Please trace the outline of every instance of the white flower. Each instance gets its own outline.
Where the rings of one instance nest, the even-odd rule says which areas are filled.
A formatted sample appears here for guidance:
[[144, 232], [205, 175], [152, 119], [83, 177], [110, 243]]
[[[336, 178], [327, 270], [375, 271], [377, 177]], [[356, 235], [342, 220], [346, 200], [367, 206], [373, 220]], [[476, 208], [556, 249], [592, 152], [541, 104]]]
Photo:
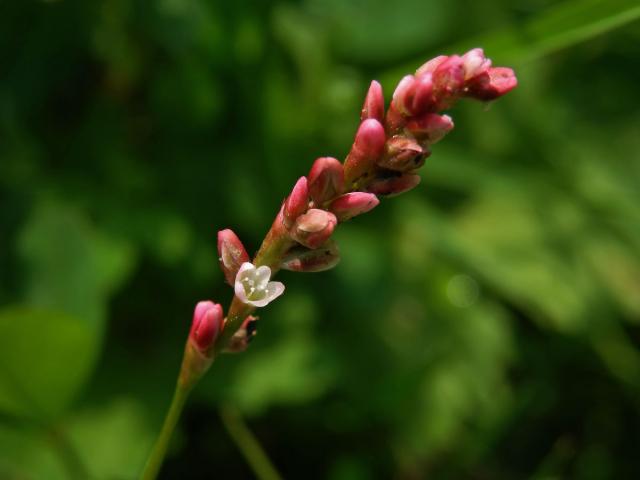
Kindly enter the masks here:
[[252, 263], [244, 262], [239, 269], [236, 276], [234, 289], [236, 295], [243, 303], [259, 307], [263, 307], [282, 294], [285, 288], [283, 283], [274, 281], [269, 281], [271, 274], [271, 269], [267, 266], [261, 266], [256, 268]]

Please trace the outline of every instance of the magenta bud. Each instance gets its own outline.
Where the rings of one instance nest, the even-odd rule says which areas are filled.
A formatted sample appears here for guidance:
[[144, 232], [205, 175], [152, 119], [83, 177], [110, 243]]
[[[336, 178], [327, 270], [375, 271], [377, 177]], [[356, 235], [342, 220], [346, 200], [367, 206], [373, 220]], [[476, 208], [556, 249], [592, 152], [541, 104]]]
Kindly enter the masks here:
[[517, 86], [517, 79], [513, 70], [505, 67], [495, 67], [489, 69], [483, 74], [476, 77], [469, 82], [467, 86], [468, 91], [467, 95], [477, 99], [486, 101], [493, 100], [509, 92]]
[[201, 301], [195, 307], [190, 335], [190, 338], [200, 351], [206, 351], [211, 348], [216, 338], [223, 328], [223, 310], [221, 304], [216, 304], [210, 301]]
[[465, 82], [486, 73], [491, 66], [491, 60], [486, 58], [482, 49], [480, 48], [475, 48], [466, 53], [461, 57], [463, 62], [464, 76]]
[[433, 87], [432, 76], [429, 72], [419, 77], [417, 77], [414, 96], [412, 101], [411, 110], [413, 115], [418, 115], [434, 108]]
[[380, 196], [394, 196], [410, 190], [417, 186], [420, 182], [420, 176], [413, 174], [405, 174], [401, 175], [378, 179], [369, 184], [367, 190], [370, 192]]
[[389, 107], [386, 114], [384, 123], [386, 131], [389, 135], [395, 134], [402, 130], [402, 129], [406, 123], [406, 117], [398, 110], [393, 102], [392, 102]]
[[296, 247], [287, 252], [282, 261], [281, 268], [286, 270], [300, 272], [319, 272], [328, 270], [336, 266], [340, 260], [340, 254], [336, 243], [330, 240], [317, 249], [309, 249], [302, 247]]
[[339, 197], [330, 204], [330, 209], [335, 215], [339, 222], [343, 222], [361, 214], [365, 213], [373, 209], [379, 204], [379, 200], [374, 194], [365, 192], [350, 192]]
[[303, 176], [296, 183], [291, 193], [285, 201], [283, 212], [283, 217], [286, 228], [290, 228], [297, 218], [308, 210], [309, 200], [308, 183], [307, 178]]
[[443, 95], [450, 95], [458, 93], [464, 84], [465, 72], [464, 63], [461, 57], [457, 55], [454, 55], [449, 57], [438, 66], [433, 73], [432, 79], [436, 96]]
[[382, 123], [384, 117], [384, 102], [383, 91], [380, 83], [373, 79], [370, 86], [361, 111], [361, 121], [368, 119], [375, 119]]
[[393, 94], [392, 103], [396, 110], [403, 115], [408, 116], [412, 114], [412, 104], [417, 85], [415, 77], [412, 75], [407, 75], [401, 79]]
[[371, 169], [371, 168], [382, 155], [385, 149], [386, 136], [383, 125], [376, 119], [371, 118], [363, 121], [360, 125], [355, 137], [354, 142], [344, 164], [344, 170], [345, 182], [348, 184], [357, 179]]
[[389, 140], [386, 144], [386, 154], [378, 161], [378, 165], [387, 169], [400, 172], [404, 172], [417, 169], [424, 164], [424, 159], [431, 153], [424, 149], [417, 143], [415, 139], [400, 135], [396, 135]]
[[450, 57], [442, 55], [432, 59], [428, 61], [419, 68], [416, 72], [415, 76], [421, 76], [427, 73], [433, 73], [439, 65]]
[[452, 119], [447, 115], [440, 115], [433, 113], [428, 113], [419, 117], [411, 119], [407, 124], [406, 127], [416, 138], [422, 141], [425, 141], [430, 144], [434, 144], [443, 138], [454, 126]]
[[292, 238], [306, 247], [314, 249], [326, 242], [330, 237], [337, 224], [337, 217], [332, 213], [324, 210], [316, 209], [311, 209], [296, 220], [292, 233]]
[[249, 256], [240, 240], [234, 232], [229, 229], [218, 231], [217, 245], [220, 265], [225, 277], [226, 282], [233, 286], [235, 282], [235, 278], [238, 270], [243, 263], [249, 261]]
[[239, 353], [245, 351], [250, 343], [256, 335], [256, 329], [258, 317], [250, 315], [246, 317], [241, 326], [233, 335], [224, 350], [225, 353]]
[[342, 164], [337, 159], [330, 157], [321, 157], [316, 160], [313, 165], [308, 176], [308, 189], [315, 206], [319, 206], [341, 194], [344, 186], [344, 173]]

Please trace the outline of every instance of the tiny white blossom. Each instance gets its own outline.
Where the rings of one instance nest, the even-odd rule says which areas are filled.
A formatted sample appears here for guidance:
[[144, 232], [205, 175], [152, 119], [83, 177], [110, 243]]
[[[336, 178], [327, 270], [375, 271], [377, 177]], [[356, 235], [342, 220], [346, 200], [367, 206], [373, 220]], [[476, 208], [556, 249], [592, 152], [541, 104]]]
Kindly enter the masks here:
[[267, 266], [261, 266], [256, 268], [252, 263], [244, 262], [241, 266], [237, 273], [234, 287], [236, 296], [244, 303], [258, 307], [263, 307], [272, 301], [283, 293], [285, 288], [283, 283], [274, 281], [269, 281], [271, 274], [271, 269]]

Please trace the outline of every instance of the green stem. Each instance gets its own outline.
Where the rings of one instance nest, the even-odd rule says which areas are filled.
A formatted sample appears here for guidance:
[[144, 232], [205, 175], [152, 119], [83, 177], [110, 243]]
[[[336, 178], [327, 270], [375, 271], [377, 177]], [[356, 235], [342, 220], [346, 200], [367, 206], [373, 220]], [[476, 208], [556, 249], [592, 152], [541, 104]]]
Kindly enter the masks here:
[[57, 426], [51, 428], [48, 432], [50, 441], [61, 462], [64, 466], [69, 476], [69, 479], [78, 480], [89, 478], [88, 472], [80, 457], [61, 426]]
[[256, 476], [260, 480], [281, 480], [283, 479], [269, 459], [267, 455], [256, 438], [244, 422], [239, 412], [233, 407], [228, 405], [220, 408], [220, 415], [224, 425], [230, 436], [234, 441]]
[[178, 382], [173, 397], [172, 402], [159, 435], [142, 473], [139, 480], [154, 480], [157, 476], [162, 465], [171, 438], [174, 430], [182, 411], [191, 389], [191, 387]]

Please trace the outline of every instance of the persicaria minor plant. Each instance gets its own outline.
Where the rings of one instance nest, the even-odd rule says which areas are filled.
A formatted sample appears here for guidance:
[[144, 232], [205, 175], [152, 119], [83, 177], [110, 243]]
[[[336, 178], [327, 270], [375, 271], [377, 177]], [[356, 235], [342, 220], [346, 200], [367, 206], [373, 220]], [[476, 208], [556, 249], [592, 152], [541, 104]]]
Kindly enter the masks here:
[[420, 178], [416, 173], [431, 153], [431, 147], [445, 136], [454, 126], [451, 116], [441, 114], [463, 97], [485, 101], [494, 100], [516, 87], [517, 81], [513, 69], [493, 66], [481, 49], [477, 48], [462, 55], [439, 56], [425, 63], [412, 75], [405, 76], [398, 84], [386, 113], [381, 85], [376, 80], [371, 83], [360, 114], [361, 122], [350, 151], [343, 163], [332, 157], [321, 157], [314, 162], [307, 176], [300, 177], [283, 203], [257, 254], [251, 259], [241, 241], [233, 231], [228, 229], [219, 231], [217, 243], [220, 265], [227, 283], [233, 288], [234, 295], [225, 317], [222, 306], [210, 301], [202, 301], [196, 305], [173, 401], [159, 437], [142, 474], [142, 479], [154, 479], [160, 468], [171, 435], [190, 391], [210, 367], [216, 356], [222, 353], [245, 351], [255, 331], [256, 319], [253, 313], [276, 299], [285, 292], [285, 285], [271, 279], [281, 269], [299, 272], [320, 272], [334, 267], [340, 260], [338, 248], [331, 236], [339, 224], [373, 209], [385, 198], [407, 192], [418, 185]]

